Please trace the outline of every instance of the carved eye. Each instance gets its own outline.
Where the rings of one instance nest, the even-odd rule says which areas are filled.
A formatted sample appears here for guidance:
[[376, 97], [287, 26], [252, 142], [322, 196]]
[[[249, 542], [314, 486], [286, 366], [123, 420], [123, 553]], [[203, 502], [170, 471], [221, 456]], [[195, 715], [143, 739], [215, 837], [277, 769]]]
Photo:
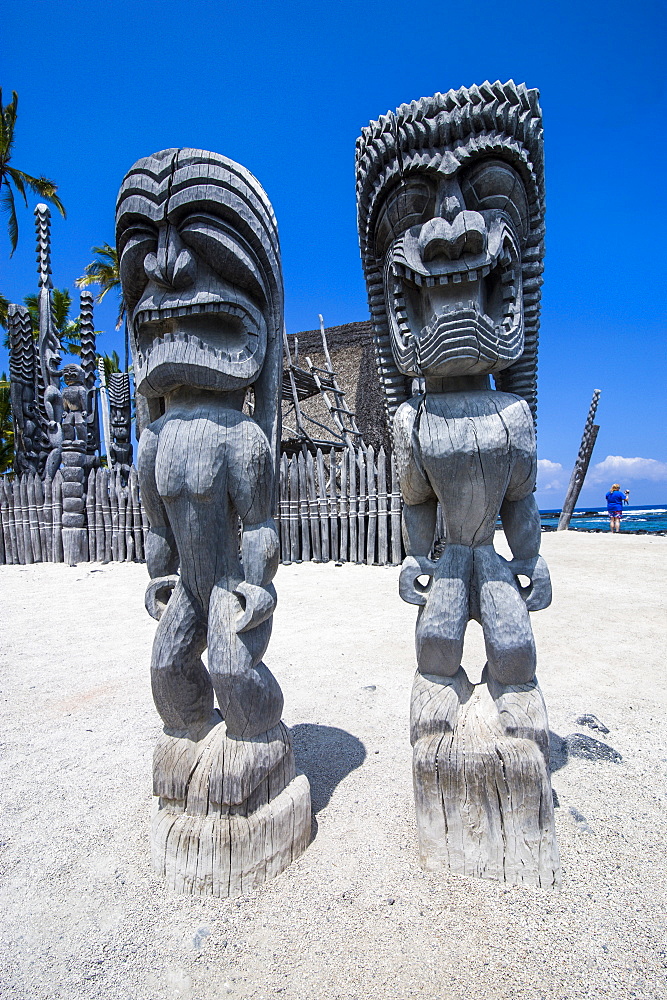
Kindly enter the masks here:
[[[390, 192], [381, 210], [376, 227], [376, 243], [378, 251], [384, 252], [390, 243], [408, 229], [422, 222], [432, 214], [434, 203], [434, 189], [427, 179], [422, 177], [408, 177]], [[430, 207], [431, 212], [427, 217], [427, 211]]]
[[147, 254], [157, 250], [157, 234], [155, 230], [148, 227], [135, 226], [124, 232], [119, 268], [123, 295], [127, 307], [130, 311], [140, 298], [148, 280], [144, 268], [144, 262]]
[[520, 237], [525, 238], [528, 228], [528, 206], [525, 188], [521, 177], [508, 163], [494, 158], [475, 162], [466, 172], [460, 184], [467, 208], [481, 212], [485, 210], [502, 210], [510, 216]]
[[232, 230], [223, 220], [209, 213], [198, 213], [189, 216], [179, 223], [179, 234], [186, 245], [216, 273], [230, 283], [247, 290], [262, 300], [265, 296], [263, 279], [255, 257], [238, 234]]

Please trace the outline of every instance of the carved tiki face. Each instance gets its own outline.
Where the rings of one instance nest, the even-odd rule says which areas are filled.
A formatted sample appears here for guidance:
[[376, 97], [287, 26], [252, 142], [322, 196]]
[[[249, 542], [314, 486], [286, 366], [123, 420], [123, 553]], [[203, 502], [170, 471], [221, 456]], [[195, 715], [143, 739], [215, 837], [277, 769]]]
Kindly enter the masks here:
[[463, 89], [405, 105], [364, 129], [357, 146], [357, 182], [360, 242], [377, 336], [389, 344], [394, 365], [405, 377], [441, 377], [502, 372], [520, 360], [537, 329], [534, 296], [526, 303], [525, 279], [541, 274], [543, 220], [542, 137], [537, 92], [509, 83]]
[[169, 149], [138, 161], [125, 176], [117, 202], [117, 239], [122, 287], [131, 331], [137, 389], [147, 397], [160, 397], [183, 385], [220, 391], [240, 389], [255, 383], [272, 348], [281, 335], [282, 294], [277, 231], [272, 209], [261, 186], [247, 170], [219, 154], [193, 149]]

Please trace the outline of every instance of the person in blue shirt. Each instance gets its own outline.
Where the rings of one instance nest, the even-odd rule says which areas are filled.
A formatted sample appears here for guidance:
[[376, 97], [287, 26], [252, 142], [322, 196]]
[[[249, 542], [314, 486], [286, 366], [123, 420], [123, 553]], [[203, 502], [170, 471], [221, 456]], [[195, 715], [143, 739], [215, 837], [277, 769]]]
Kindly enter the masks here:
[[628, 504], [629, 490], [622, 492], [619, 484], [613, 484], [610, 491], [606, 495], [608, 513], [610, 520], [610, 531], [619, 533], [622, 514], [623, 503]]

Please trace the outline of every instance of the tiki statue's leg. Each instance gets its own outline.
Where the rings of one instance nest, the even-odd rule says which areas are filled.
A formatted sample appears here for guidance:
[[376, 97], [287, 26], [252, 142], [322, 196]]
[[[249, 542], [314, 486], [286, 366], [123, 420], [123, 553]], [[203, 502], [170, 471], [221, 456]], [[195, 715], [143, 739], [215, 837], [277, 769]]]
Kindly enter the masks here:
[[454, 676], [461, 664], [465, 632], [469, 617], [469, 595], [472, 566], [472, 551], [468, 546], [448, 545], [439, 562], [426, 605], [420, 610], [416, 631], [416, 644], [418, 668], [422, 674], [433, 674], [443, 676]]
[[484, 635], [489, 672], [495, 680], [505, 685], [526, 684], [534, 678], [536, 666], [536, 655], [535, 644], [526, 604], [519, 592], [513, 575], [505, 562], [500, 559], [491, 546], [474, 549], [474, 566], [475, 586], [479, 599], [479, 611]]
[[201, 659], [201, 654], [206, 646], [206, 621], [198, 604], [179, 580], [158, 624], [153, 647], [151, 670], [151, 679], [154, 701], [167, 730], [178, 732], [196, 730], [210, 719], [213, 709], [213, 689], [209, 675]]
[[212, 590], [209, 608], [208, 647], [209, 669], [220, 709], [229, 735], [248, 740], [273, 728], [280, 721], [283, 705], [282, 691], [271, 672], [261, 660], [268, 646], [272, 624], [271, 617], [253, 629], [237, 634], [235, 627], [241, 608], [238, 596], [217, 584]]

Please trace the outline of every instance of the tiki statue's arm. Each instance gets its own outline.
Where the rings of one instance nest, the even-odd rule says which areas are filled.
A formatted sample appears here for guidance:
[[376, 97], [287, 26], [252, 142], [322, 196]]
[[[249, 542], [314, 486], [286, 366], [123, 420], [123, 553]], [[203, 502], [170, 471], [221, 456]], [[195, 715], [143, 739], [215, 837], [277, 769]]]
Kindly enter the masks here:
[[430, 584], [424, 587], [417, 579], [422, 576], [432, 577], [435, 565], [428, 557], [434, 542], [437, 510], [437, 498], [422, 467], [419, 452], [418, 436], [414, 432], [418, 413], [413, 399], [399, 407], [394, 424], [394, 444], [402, 495], [404, 500], [402, 523], [403, 540], [406, 551], [399, 580], [399, 593], [403, 600], [411, 604], [424, 605]]
[[279, 538], [271, 513], [273, 489], [273, 463], [268, 443], [263, 433], [257, 427], [257, 433], [252, 435], [250, 453], [247, 461], [238, 464], [238, 474], [232, 478], [231, 498], [243, 524], [243, 531], [241, 552], [244, 575], [244, 579], [234, 591], [245, 606], [236, 623], [236, 633], [249, 631], [271, 617], [276, 606], [277, 598], [275, 588], [271, 582], [279, 566]]
[[155, 465], [157, 452], [158, 434], [149, 426], [141, 434], [138, 452], [138, 467], [142, 500], [149, 519], [150, 527], [145, 548], [147, 568], [152, 581], [176, 574], [179, 564], [179, 557], [175, 539], [168, 520], [164, 504], [158, 493], [155, 476]]
[[541, 534], [541, 522], [538, 508], [533, 492], [518, 500], [505, 499], [501, 507], [500, 516], [507, 540], [514, 557], [510, 564], [512, 571], [516, 574], [528, 577], [531, 581], [531, 586], [522, 590], [529, 611], [540, 610], [549, 606], [552, 595], [549, 571], [545, 561], [539, 553]]

